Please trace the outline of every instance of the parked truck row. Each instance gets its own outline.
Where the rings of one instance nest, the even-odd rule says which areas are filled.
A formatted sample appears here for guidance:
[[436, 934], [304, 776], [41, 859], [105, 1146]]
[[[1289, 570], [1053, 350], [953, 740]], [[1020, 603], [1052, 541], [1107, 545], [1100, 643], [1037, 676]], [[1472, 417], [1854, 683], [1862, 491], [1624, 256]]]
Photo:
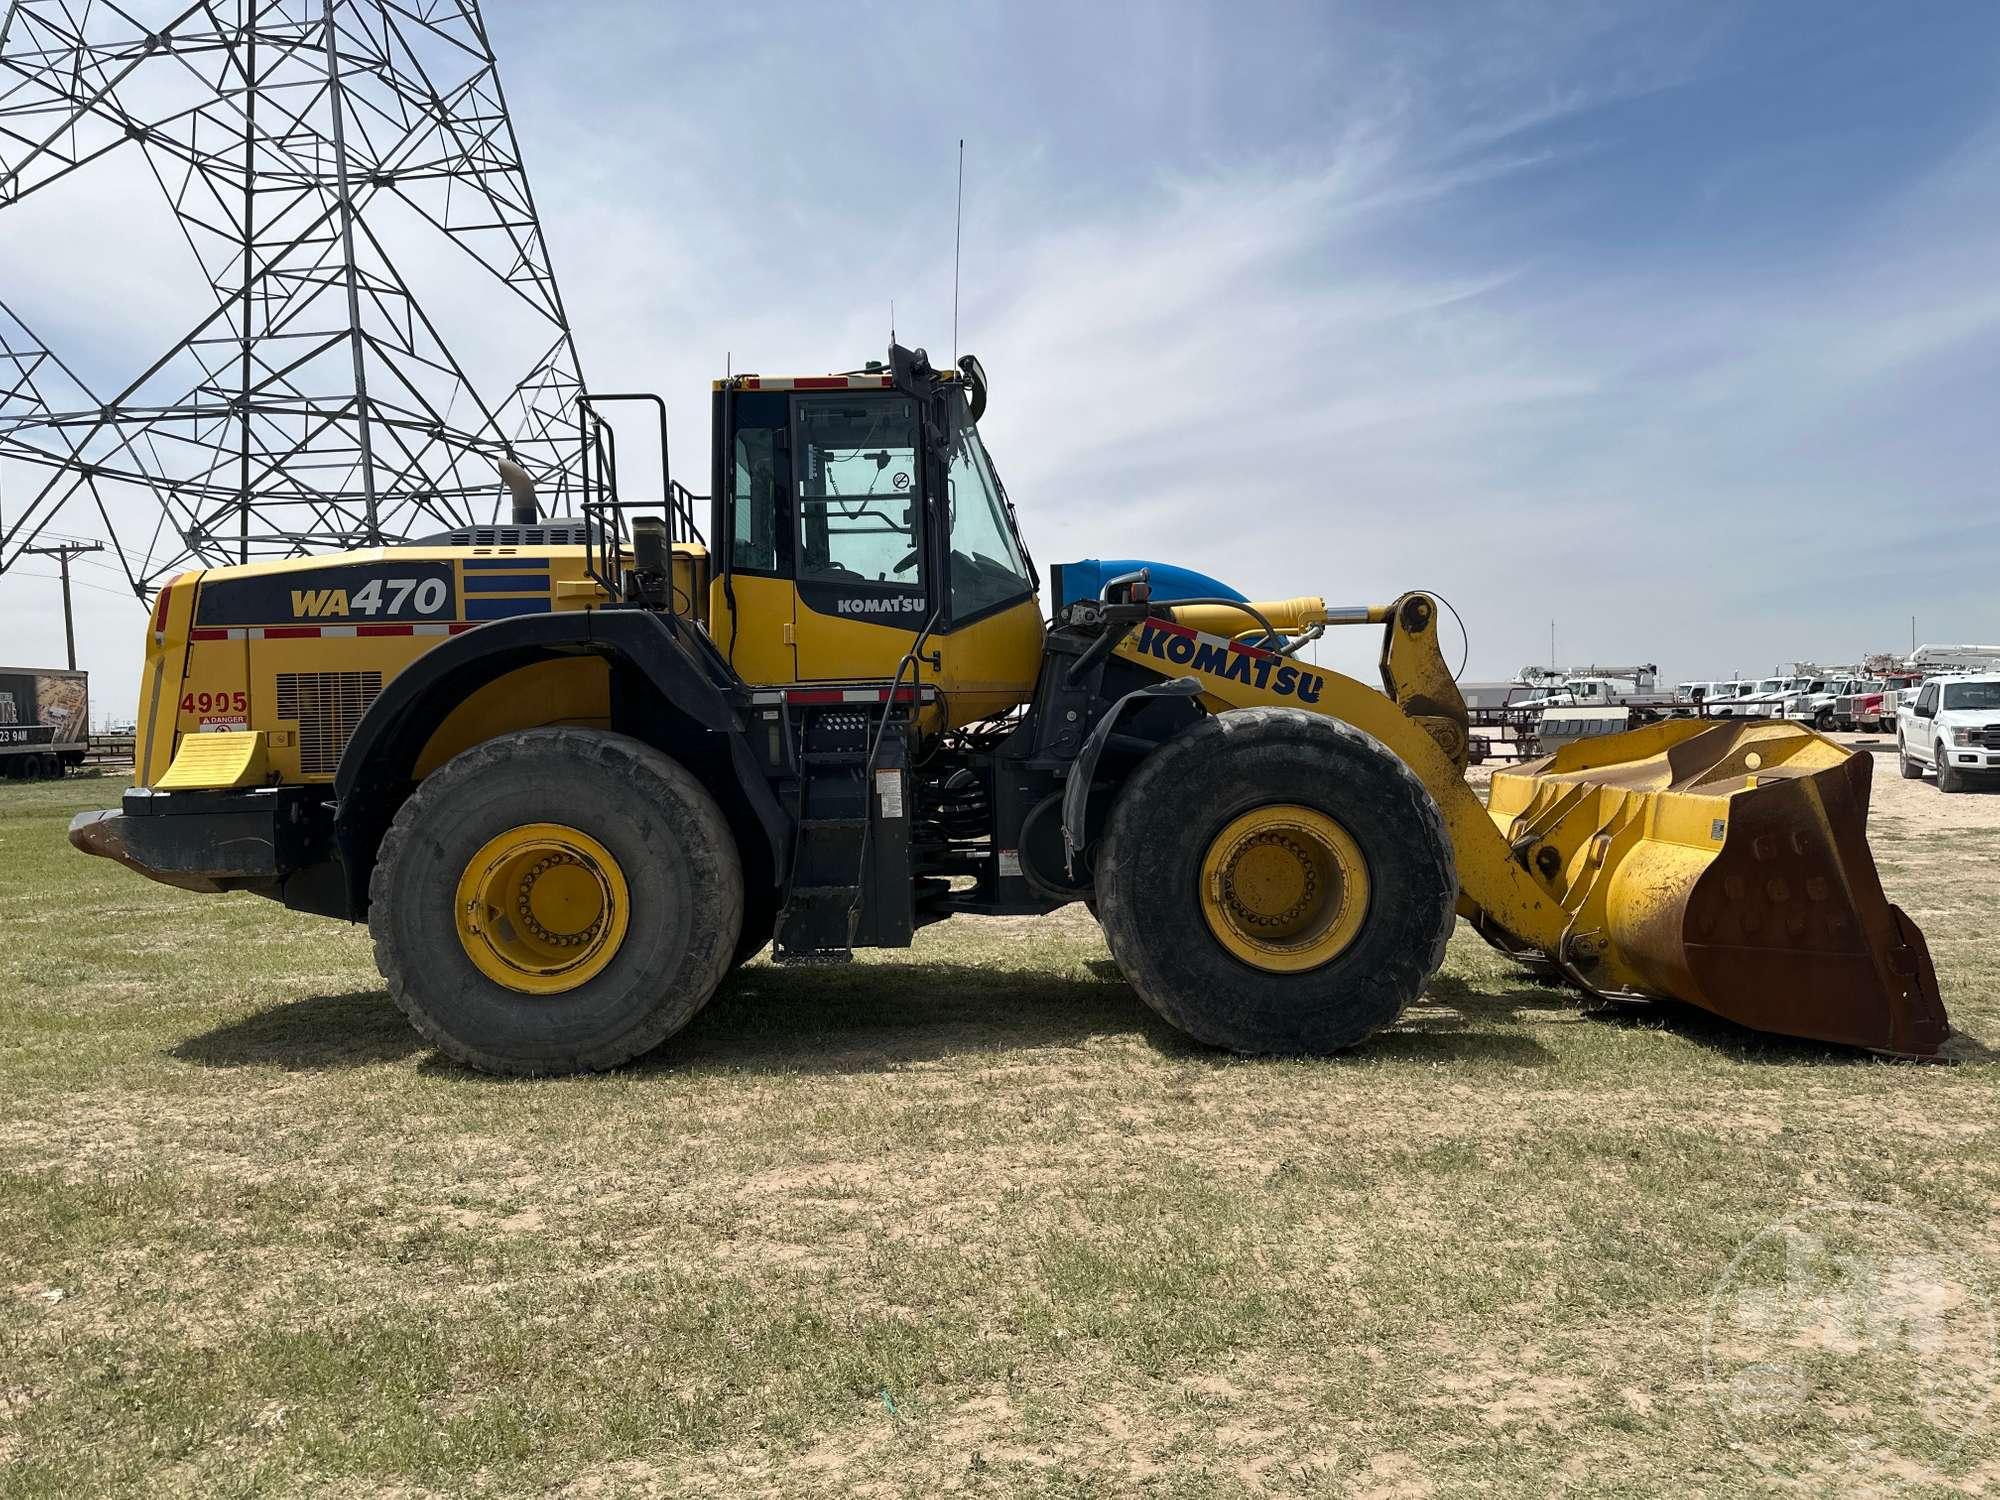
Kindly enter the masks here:
[[[1811, 724], [1818, 731], [1898, 732], [1899, 718], [1925, 680], [1951, 673], [2000, 672], [2000, 646], [1924, 646], [1906, 656], [1875, 654], [1852, 666], [1825, 668], [1803, 661], [1780, 666], [1770, 677], [1680, 681], [1670, 693], [1660, 687], [1656, 665], [1524, 668], [1512, 683], [1467, 684], [1466, 698], [1489, 751], [1523, 757], [1546, 753], [1571, 740], [1618, 732], [1669, 717], [1781, 719]], [[1933, 762], [1919, 754], [1914, 761], [1920, 768]]]
[[1675, 712], [1700, 712], [1710, 717], [1784, 718], [1810, 723], [1819, 730], [1893, 732], [1898, 726], [1899, 710], [1925, 680], [1940, 675], [2000, 671], [2000, 646], [1962, 645], [1949, 646], [1925, 645], [1905, 656], [1875, 655], [1852, 667], [1821, 669], [1800, 662], [1770, 678], [1683, 682], [1674, 693]]

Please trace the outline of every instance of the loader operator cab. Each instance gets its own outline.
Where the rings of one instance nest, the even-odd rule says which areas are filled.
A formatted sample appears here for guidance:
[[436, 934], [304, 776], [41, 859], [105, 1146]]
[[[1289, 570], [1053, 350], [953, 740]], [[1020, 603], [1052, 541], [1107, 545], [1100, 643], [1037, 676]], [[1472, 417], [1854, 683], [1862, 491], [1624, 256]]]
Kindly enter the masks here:
[[752, 685], [890, 681], [921, 641], [914, 677], [940, 690], [950, 722], [968, 723], [1027, 700], [1039, 668], [1043, 635], [1037, 582], [1006, 495], [976, 429], [986, 390], [974, 360], [963, 370], [935, 372], [921, 354], [894, 348], [890, 365], [844, 375], [779, 379], [747, 375], [715, 383], [713, 401], [715, 472], [710, 535], [718, 539], [709, 602], [710, 634], [732, 667]]

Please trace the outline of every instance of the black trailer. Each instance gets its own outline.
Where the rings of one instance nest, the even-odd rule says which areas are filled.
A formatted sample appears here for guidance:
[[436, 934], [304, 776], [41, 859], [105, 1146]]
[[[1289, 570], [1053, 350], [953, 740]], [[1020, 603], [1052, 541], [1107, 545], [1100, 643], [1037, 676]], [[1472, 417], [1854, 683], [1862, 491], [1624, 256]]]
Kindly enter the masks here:
[[82, 764], [89, 750], [88, 681], [85, 672], [54, 669], [0, 667], [0, 779], [31, 780], [56, 778]]

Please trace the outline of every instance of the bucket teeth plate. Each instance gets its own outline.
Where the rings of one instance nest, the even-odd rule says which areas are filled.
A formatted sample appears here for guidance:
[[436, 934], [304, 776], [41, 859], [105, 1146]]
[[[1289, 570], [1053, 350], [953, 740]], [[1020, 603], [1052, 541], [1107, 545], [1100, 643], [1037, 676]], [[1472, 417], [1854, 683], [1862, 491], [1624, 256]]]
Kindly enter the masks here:
[[[1570, 915], [1559, 950], [1543, 955], [1569, 978], [1601, 996], [1679, 999], [1754, 1029], [1920, 1058], [1937, 1057], [1951, 1034], [1923, 934], [1885, 895], [1865, 836], [1873, 757], [1787, 722], [1679, 720], [1576, 743], [1545, 758], [1494, 774], [1488, 811], [1523, 863], [1546, 882]], [[1502, 948], [1520, 948], [1488, 924], [1484, 926]]]

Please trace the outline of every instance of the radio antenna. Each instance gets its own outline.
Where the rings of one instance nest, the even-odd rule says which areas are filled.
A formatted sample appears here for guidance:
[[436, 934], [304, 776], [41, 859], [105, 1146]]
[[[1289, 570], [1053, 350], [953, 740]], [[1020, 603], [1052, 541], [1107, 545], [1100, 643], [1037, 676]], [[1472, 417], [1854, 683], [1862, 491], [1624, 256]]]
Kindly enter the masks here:
[[954, 255], [953, 318], [953, 365], [957, 364], [959, 353], [958, 342], [960, 249], [962, 241], [962, 217], [964, 166], [964, 140], [960, 138], [958, 148], [957, 201], [955, 215]]

